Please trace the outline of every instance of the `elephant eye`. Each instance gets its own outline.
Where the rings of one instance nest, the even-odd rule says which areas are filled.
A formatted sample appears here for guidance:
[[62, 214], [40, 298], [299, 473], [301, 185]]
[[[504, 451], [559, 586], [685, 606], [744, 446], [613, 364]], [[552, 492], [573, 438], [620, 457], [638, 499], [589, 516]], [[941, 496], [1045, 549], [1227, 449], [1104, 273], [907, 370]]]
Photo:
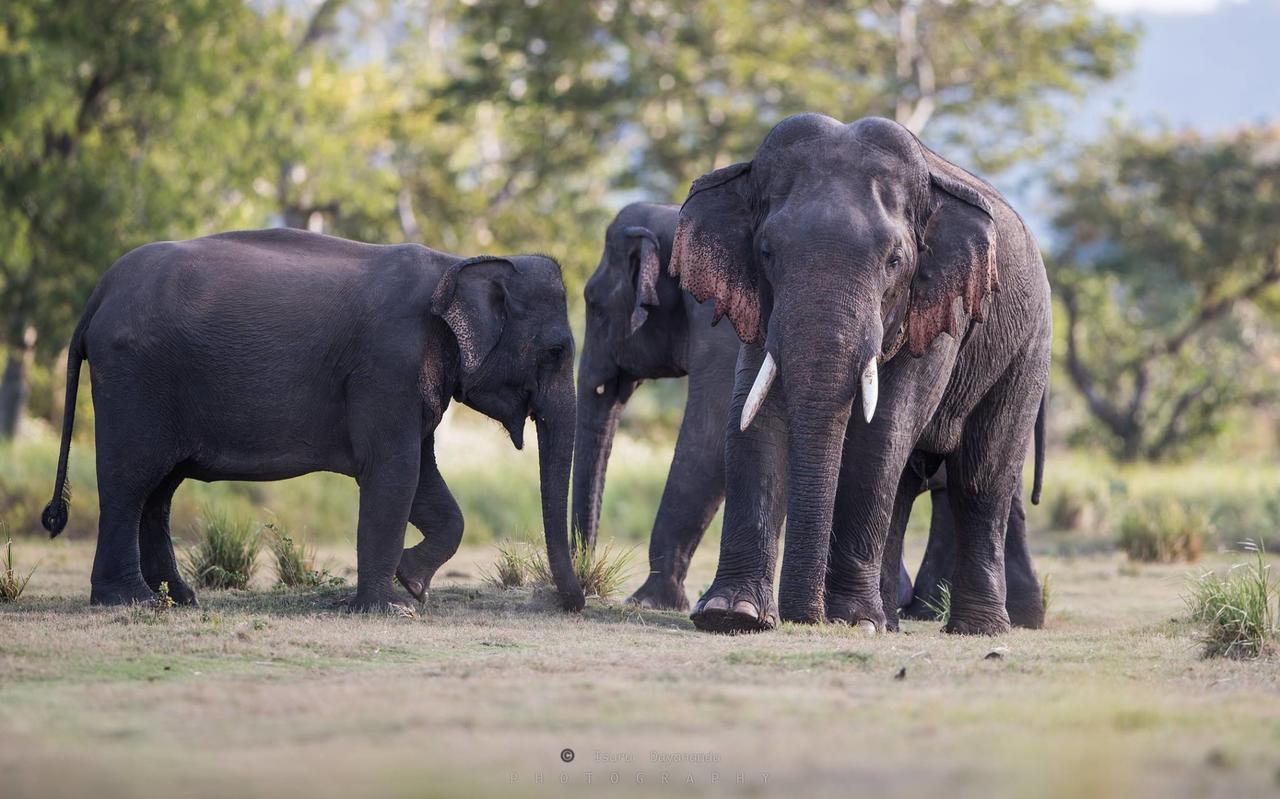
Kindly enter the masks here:
[[903, 253], [900, 247], [896, 247], [891, 253], [887, 262], [887, 268], [891, 271], [896, 269], [901, 265]]

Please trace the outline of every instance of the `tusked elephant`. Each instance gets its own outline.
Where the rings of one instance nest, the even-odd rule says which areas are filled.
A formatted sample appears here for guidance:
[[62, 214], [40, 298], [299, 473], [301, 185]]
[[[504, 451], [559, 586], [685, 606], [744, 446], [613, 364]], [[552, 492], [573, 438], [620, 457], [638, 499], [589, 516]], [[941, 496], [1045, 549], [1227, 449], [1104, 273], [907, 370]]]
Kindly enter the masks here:
[[[56, 537], [68, 519], [66, 472], [81, 361], [89, 361], [95, 411], [100, 519], [90, 598], [92, 604], [150, 603], [163, 580], [176, 601], [195, 605], [195, 594], [178, 573], [169, 530], [170, 500], [182, 480], [277, 480], [321, 470], [351, 475], [360, 486], [357, 538], [358, 584], [350, 608], [364, 611], [406, 608], [391, 582], [396, 574], [421, 599], [436, 569], [457, 551], [463, 519], [436, 466], [433, 433], [452, 398], [503, 423], [517, 449], [522, 447], [525, 419], [533, 417], [538, 435], [542, 510], [549, 560], [563, 608], [579, 610], [585, 600], [570, 563], [567, 532], [568, 492], [576, 413], [572, 374], [574, 349], [559, 266], [547, 257], [526, 255], [462, 258], [415, 245], [377, 246], [288, 229], [226, 233], [188, 241], [150, 243], [121, 257], [100, 280], [70, 341], [66, 406], [54, 497], [42, 516], [43, 525]], [[424, 533], [424, 541], [401, 554], [409, 521]]]
[[[699, 303], [667, 272], [680, 209], [677, 205], [636, 202], [625, 206], [607, 228], [602, 256], [585, 288], [586, 324], [579, 362], [576, 448], [573, 484], [573, 528], [582, 545], [593, 548], [598, 536], [607, 466], [619, 419], [628, 400], [643, 381], [688, 376], [687, 400], [671, 466], [649, 540], [649, 578], [628, 600], [648, 608], [688, 610], [684, 582], [691, 557], [724, 498], [724, 439], [740, 342], [731, 325], [712, 325], [713, 305]], [[950, 580], [955, 537], [946, 497], [944, 466], [930, 480], [934, 507], [929, 540], [916, 594], [904, 564], [900, 564], [897, 602], [909, 615], [931, 619], [938, 605], [940, 584]], [[1022, 523], [1021, 503], [1010, 513], [1010, 524]]]
[[[886, 613], [897, 591], [897, 553], [911, 503], [929, 475], [945, 461], [949, 504], [956, 522], [956, 543], [948, 632], [998, 635], [1010, 627], [1008, 606], [1042, 612], [1039, 595], [1007, 597], [1036, 583], [1024, 542], [1009, 549], [1031, 581], [1006, 581], [1006, 529], [1032, 432], [1042, 429], [1052, 339], [1049, 286], [1037, 244], [1023, 222], [994, 188], [927, 149], [909, 131], [892, 121], [870, 118], [846, 125], [816, 113], [783, 119], [767, 136], [751, 161], [716, 170], [696, 180], [682, 208], [670, 266], [685, 289], [729, 318], [742, 341], [726, 446], [726, 511], [716, 578], [690, 614], [700, 629], [730, 633], [770, 629], [780, 619], [798, 622], [842, 621], [873, 632], [896, 628], [896, 614]], [[783, 515], [788, 531], [776, 604], [772, 584]], [[1042, 434], [1037, 436], [1034, 500], [1038, 499], [1043, 465]]]

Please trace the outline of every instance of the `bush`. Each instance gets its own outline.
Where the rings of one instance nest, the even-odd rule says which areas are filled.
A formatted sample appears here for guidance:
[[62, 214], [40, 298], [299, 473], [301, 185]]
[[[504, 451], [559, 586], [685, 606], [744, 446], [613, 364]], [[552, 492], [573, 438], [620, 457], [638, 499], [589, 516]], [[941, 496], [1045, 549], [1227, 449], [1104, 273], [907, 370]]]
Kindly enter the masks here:
[[497, 544], [498, 556], [491, 569], [481, 570], [481, 576], [483, 581], [495, 587], [504, 589], [521, 587], [529, 583], [534, 561], [536, 556], [530, 544], [523, 541], [513, 541]]
[[1205, 541], [1213, 536], [1213, 528], [1207, 514], [1202, 510], [1172, 498], [1148, 498], [1130, 507], [1121, 521], [1119, 546], [1128, 554], [1131, 561], [1169, 563], [1184, 561], [1192, 562], [1199, 558]]
[[15, 601], [21, 596], [35, 571], [35, 566], [24, 576], [20, 576], [16, 569], [12, 551], [12, 538], [6, 533], [6, 542], [3, 563], [0, 567], [0, 601]]
[[225, 512], [206, 509], [202, 512], [200, 540], [186, 552], [185, 569], [196, 587], [214, 589], [245, 589], [251, 579], [256, 568], [256, 560], [261, 541], [261, 528], [253, 523], [228, 516]]
[[1255, 559], [1232, 567], [1224, 579], [1211, 572], [1192, 579], [1185, 599], [1192, 620], [1205, 625], [1203, 640], [1206, 657], [1250, 658], [1274, 651], [1280, 634], [1280, 588], [1271, 577], [1262, 546], [1246, 544], [1245, 548], [1255, 553]]
[[1048, 512], [1050, 529], [1063, 531], [1106, 532], [1110, 526], [1111, 492], [1106, 486], [1093, 482], [1078, 484], [1067, 484], [1053, 494], [1048, 503]]
[[281, 525], [272, 522], [262, 525], [268, 536], [268, 546], [274, 559], [279, 584], [288, 587], [300, 587], [313, 588], [328, 585], [341, 585], [344, 579], [332, 575], [327, 568], [317, 568], [315, 546], [310, 546], [304, 541], [295, 541]]

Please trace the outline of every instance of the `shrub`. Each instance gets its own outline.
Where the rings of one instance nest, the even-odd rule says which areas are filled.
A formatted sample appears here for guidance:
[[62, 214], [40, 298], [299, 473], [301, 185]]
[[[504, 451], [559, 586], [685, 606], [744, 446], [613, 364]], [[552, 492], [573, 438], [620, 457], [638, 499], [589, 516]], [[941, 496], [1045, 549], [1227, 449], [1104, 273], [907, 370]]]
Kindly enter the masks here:
[[1107, 487], [1095, 482], [1088, 482], [1080, 485], [1067, 484], [1052, 495], [1047, 507], [1051, 530], [1105, 532], [1110, 528], [1111, 493]]
[[186, 552], [185, 567], [188, 574], [197, 587], [213, 589], [245, 589], [253, 575], [261, 539], [261, 528], [243, 519], [229, 517], [223, 512], [216, 512], [206, 508], [201, 515], [201, 536], [199, 541]]
[[1213, 527], [1205, 511], [1172, 498], [1148, 498], [1130, 507], [1121, 521], [1119, 545], [1133, 561], [1167, 563], [1197, 560], [1202, 550], [1205, 540], [1213, 537]]
[[12, 538], [6, 531], [6, 542], [2, 568], [0, 568], [0, 601], [15, 601], [21, 596], [35, 571], [35, 566], [24, 576], [20, 576], [16, 569], [12, 551]]
[[[594, 553], [585, 549], [575, 547], [572, 556], [572, 565], [585, 595], [607, 599], [619, 593], [629, 576], [632, 549], [616, 550], [611, 541], [596, 548]], [[532, 582], [550, 587], [554, 582], [545, 552], [538, 551], [532, 558], [531, 569]]]
[[498, 556], [492, 567], [481, 571], [481, 577], [487, 583], [501, 589], [521, 587], [530, 582], [535, 555], [530, 544], [523, 541], [511, 541], [497, 544]]
[[274, 559], [279, 584], [289, 587], [300, 587], [313, 588], [328, 585], [339, 585], [343, 582], [342, 578], [333, 576], [327, 568], [317, 568], [316, 551], [314, 546], [310, 546], [304, 541], [295, 541], [282, 526], [274, 522], [268, 522], [262, 526], [268, 536], [267, 543]]
[[1202, 639], [1207, 657], [1250, 658], [1275, 650], [1280, 630], [1280, 587], [1272, 578], [1263, 547], [1245, 543], [1245, 549], [1253, 551], [1256, 556], [1252, 561], [1234, 565], [1223, 579], [1211, 571], [1191, 580], [1185, 600], [1192, 620], [1206, 626]]

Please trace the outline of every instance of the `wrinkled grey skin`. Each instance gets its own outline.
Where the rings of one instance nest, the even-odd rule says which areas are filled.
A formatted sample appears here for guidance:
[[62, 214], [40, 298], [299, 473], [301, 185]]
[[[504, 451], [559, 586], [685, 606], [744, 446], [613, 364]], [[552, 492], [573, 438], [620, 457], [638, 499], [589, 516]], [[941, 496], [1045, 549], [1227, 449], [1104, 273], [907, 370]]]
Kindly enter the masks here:
[[[196, 596], [177, 571], [169, 530], [170, 500], [182, 480], [278, 480], [320, 470], [355, 476], [360, 488], [357, 540], [358, 582], [352, 610], [390, 610], [406, 606], [391, 582], [396, 574], [417, 597], [424, 597], [434, 572], [456, 551], [463, 529], [462, 517], [435, 464], [433, 433], [452, 398], [501, 422], [520, 449], [526, 418], [534, 418], [539, 441], [543, 519], [550, 561], [563, 607], [580, 610], [584, 598], [568, 559], [567, 502], [574, 429], [573, 349], [559, 267], [548, 258], [529, 255], [464, 259], [416, 245], [376, 246], [287, 229], [227, 233], [189, 241], [152, 243], [123, 256], [101, 279], [70, 342], [66, 412], [55, 493], [42, 521], [55, 536], [67, 522], [66, 469], [80, 363], [90, 362], [96, 425], [100, 520], [90, 599], [93, 604], [151, 603], [162, 581], [178, 603], [196, 604]], [[422, 531], [425, 540], [402, 553], [407, 522]]]
[[[877, 630], [894, 629], [897, 570], [880, 564], [896, 562], [911, 502], [940, 463], [946, 462], [948, 498], [957, 529], [948, 632], [999, 635], [1011, 626], [1006, 606], [1005, 534], [1027, 449], [1047, 388], [1051, 332], [1049, 287], [1037, 245], [1021, 220], [993, 188], [923, 147], [906, 129], [888, 120], [866, 119], [847, 125], [817, 114], [786, 118], [767, 136], [752, 161], [712, 172], [695, 183], [682, 209], [670, 268], [696, 298], [713, 299], [743, 339], [726, 444], [726, 511], [717, 577], [691, 613], [699, 628], [728, 633], [770, 629], [779, 618], [799, 622], [839, 621]], [[753, 423], [741, 432], [737, 421], [767, 352], [778, 365], [778, 375]], [[871, 422], [863, 421], [861, 374], [871, 360], [878, 360], [879, 399]], [[788, 538], [776, 606], [773, 587], [778, 535], [785, 514]]]

